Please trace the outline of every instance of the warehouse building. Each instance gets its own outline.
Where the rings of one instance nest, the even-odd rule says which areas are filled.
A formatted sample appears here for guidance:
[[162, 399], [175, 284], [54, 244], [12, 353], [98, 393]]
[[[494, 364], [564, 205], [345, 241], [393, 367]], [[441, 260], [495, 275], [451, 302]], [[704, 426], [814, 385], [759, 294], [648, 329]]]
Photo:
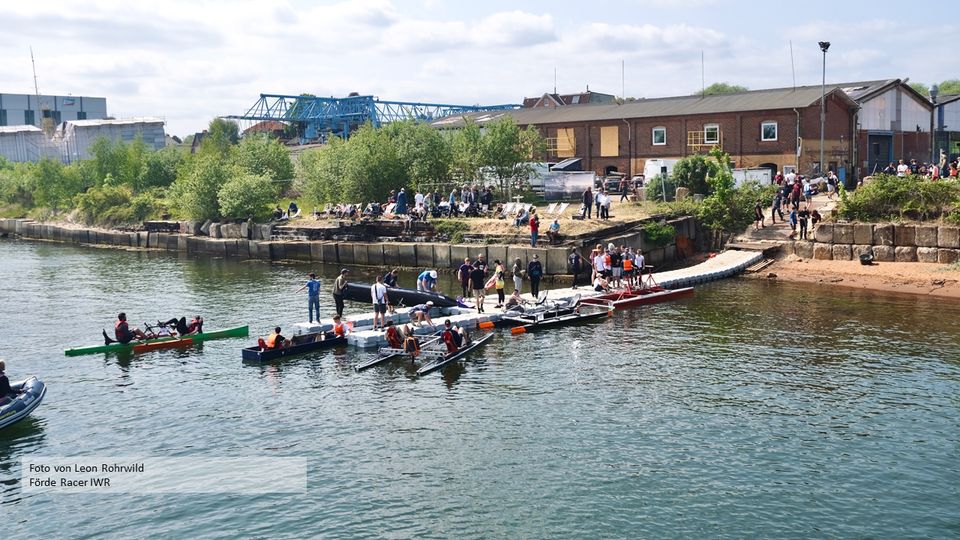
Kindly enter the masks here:
[[33, 125], [43, 129], [45, 119], [50, 127], [69, 120], [103, 119], [107, 117], [106, 98], [99, 97], [14, 94], [0, 93], [0, 126]]

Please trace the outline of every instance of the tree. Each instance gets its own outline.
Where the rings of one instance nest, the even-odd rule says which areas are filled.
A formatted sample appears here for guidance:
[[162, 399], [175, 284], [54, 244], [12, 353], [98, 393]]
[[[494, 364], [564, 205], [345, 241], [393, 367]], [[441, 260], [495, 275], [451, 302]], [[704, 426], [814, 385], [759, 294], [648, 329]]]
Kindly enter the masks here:
[[341, 201], [354, 202], [364, 202], [374, 200], [386, 200], [390, 191], [408, 187], [408, 178], [391, 140], [384, 131], [366, 124], [352, 134], [347, 141], [344, 156]]
[[215, 118], [210, 123], [205, 137], [202, 144], [201, 151], [214, 151], [224, 156], [228, 153], [231, 146], [237, 144], [239, 137], [239, 127], [237, 123], [231, 120], [220, 118]]
[[712, 95], [736, 93], [749, 91], [747, 87], [738, 85], [732, 85], [725, 82], [718, 82], [710, 85], [700, 91], [695, 93], [695, 95], [707, 96]]
[[924, 83], [918, 82], [910, 82], [909, 85], [912, 89], [916, 91], [925, 97], [929, 97], [929, 86]]
[[[937, 85], [939, 94], [943, 96], [960, 94], [960, 79], [949, 79], [943, 81]], [[925, 97], [930, 98], [930, 86], [921, 82], [910, 82], [909, 86]]]
[[525, 130], [521, 131], [515, 121], [510, 117], [505, 117], [486, 125], [481, 141], [481, 165], [491, 170], [498, 180], [501, 193], [509, 194], [512, 183], [526, 182], [533, 171], [530, 161], [545, 149], [545, 144], [535, 127], [530, 126]]
[[707, 178], [711, 171], [711, 166], [706, 156], [698, 154], [694, 154], [681, 159], [675, 164], [672, 172], [671, 179], [677, 186], [689, 189], [692, 193], [708, 195], [710, 187], [707, 182]]
[[477, 123], [469, 119], [465, 123], [464, 127], [454, 133], [450, 140], [451, 154], [451, 172], [455, 179], [462, 182], [475, 182], [479, 177], [479, 170], [483, 159], [482, 134]]
[[294, 169], [288, 149], [278, 141], [264, 134], [251, 134], [244, 137], [237, 146], [233, 147], [231, 153], [232, 162], [243, 169], [254, 175], [265, 176], [270, 180], [281, 182], [287, 184], [293, 179]]
[[449, 144], [438, 131], [426, 124], [411, 121], [391, 122], [383, 128], [393, 143], [398, 157], [409, 181], [415, 189], [423, 190], [430, 189], [427, 186], [445, 182], [449, 179], [451, 150]]
[[48, 158], [44, 158], [29, 169], [30, 178], [29, 185], [33, 192], [33, 201], [36, 205], [56, 210], [69, 207], [73, 197], [82, 192], [86, 187], [77, 167], [73, 166], [66, 166], [62, 163]]
[[269, 212], [268, 205], [275, 201], [278, 195], [278, 190], [268, 175], [259, 175], [248, 172], [244, 172], [226, 181], [220, 189], [217, 196], [221, 215], [226, 218], [254, 218], [266, 216]]
[[338, 137], [332, 137], [325, 145], [317, 149], [305, 151], [300, 157], [297, 164], [299, 175], [303, 182], [303, 193], [309, 199], [318, 203], [333, 203], [342, 202], [342, 192], [343, 170], [347, 152], [346, 141]]
[[215, 219], [220, 217], [219, 196], [220, 188], [232, 177], [238, 175], [238, 171], [235, 166], [231, 166], [224, 158], [212, 152], [198, 155], [194, 158], [178, 177], [176, 182], [172, 185], [173, 196], [179, 210], [185, 217], [196, 220]]
[[140, 177], [136, 185], [138, 191], [158, 187], [168, 187], [176, 180], [178, 170], [184, 162], [184, 153], [180, 148], [168, 147], [157, 151], [147, 153], [141, 171]]
[[103, 185], [105, 179], [109, 176], [113, 185], [125, 185], [134, 188], [138, 188], [148, 150], [139, 133], [132, 142], [114, 141], [105, 137], [98, 137], [91, 146], [91, 154], [90, 163], [84, 167], [85, 174], [91, 176], [86, 179], [92, 185]]

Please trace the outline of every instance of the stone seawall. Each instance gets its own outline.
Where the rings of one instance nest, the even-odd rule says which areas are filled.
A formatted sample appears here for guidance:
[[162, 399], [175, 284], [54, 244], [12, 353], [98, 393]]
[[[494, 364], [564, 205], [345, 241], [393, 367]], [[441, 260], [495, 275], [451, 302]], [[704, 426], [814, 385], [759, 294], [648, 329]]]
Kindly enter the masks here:
[[948, 226], [883, 223], [876, 224], [863, 223], [821, 223], [815, 230], [811, 241], [800, 240], [783, 245], [786, 252], [800, 257], [827, 260], [855, 260], [869, 249], [873, 250], [875, 260], [879, 262], [917, 262], [951, 264], [960, 261], [960, 227]]
[[[513, 245], [379, 242], [375, 243], [320, 241], [272, 241], [268, 239], [220, 238], [184, 233], [139, 231], [135, 232], [80, 228], [15, 219], [0, 219], [0, 231], [29, 239], [51, 241], [82, 245], [99, 245], [130, 249], [149, 249], [221, 257], [267, 260], [294, 260], [354, 266], [454, 269], [466, 257], [474, 258], [482, 253], [489, 262], [499, 259], [507, 263], [518, 258], [525, 263], [538, 253], [547, 274], [566, 274], [570, 247], [547, 247], [535, 248]], [[640, 231], [603, 240], [643, 249], [649, 264], [657, 265], [675, 260], [677, 252], [675, 243], [659, 248], [649, 247]], [[669, 221], [677, 231], [677, 235], [693, 240], [697, 234], [697, 225], [693, 217]], [[270, 236], [260, 231], [252, 236]], [[587, 248], [580, 253], [586, 256], [590, 253]]]

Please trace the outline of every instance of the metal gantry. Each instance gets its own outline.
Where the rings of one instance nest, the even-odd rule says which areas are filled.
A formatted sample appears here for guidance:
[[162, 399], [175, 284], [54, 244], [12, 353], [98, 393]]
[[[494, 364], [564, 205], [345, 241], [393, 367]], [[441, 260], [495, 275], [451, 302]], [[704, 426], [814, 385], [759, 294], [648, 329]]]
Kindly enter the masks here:
[[483, 106], [390, 101], [382, 101], [372, 96], [325, 97], [261, 94], [257, 102], [242, 115], [230, 115], [223, 118], [251, 121], [276, 121], [299, 124], [303, 139], [311, 141], [321, 139], [330, 134], [346, 137], [355, 129], [368, 122], [377, 127], [395, 121], [410, 120], [428, 122], [449, 116], [473, 112], [518, 109], [520, 105], [510, 104]]

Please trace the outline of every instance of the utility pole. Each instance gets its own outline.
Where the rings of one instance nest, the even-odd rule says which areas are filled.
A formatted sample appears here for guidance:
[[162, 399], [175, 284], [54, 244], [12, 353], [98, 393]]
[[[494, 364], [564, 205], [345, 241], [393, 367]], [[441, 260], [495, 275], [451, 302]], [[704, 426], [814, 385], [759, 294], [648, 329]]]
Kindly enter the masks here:
[[824, 148], [825, 116], [825, 59], [827, 51], [831, 45], [830, 42], [822, 41], [818, 43], [823, 53], [823, 66], [822, 87], [821, 102], [820, 125], [820, 155], [819, 170], [818, 172], [822, 177], [823, 173], [825, 155]]

